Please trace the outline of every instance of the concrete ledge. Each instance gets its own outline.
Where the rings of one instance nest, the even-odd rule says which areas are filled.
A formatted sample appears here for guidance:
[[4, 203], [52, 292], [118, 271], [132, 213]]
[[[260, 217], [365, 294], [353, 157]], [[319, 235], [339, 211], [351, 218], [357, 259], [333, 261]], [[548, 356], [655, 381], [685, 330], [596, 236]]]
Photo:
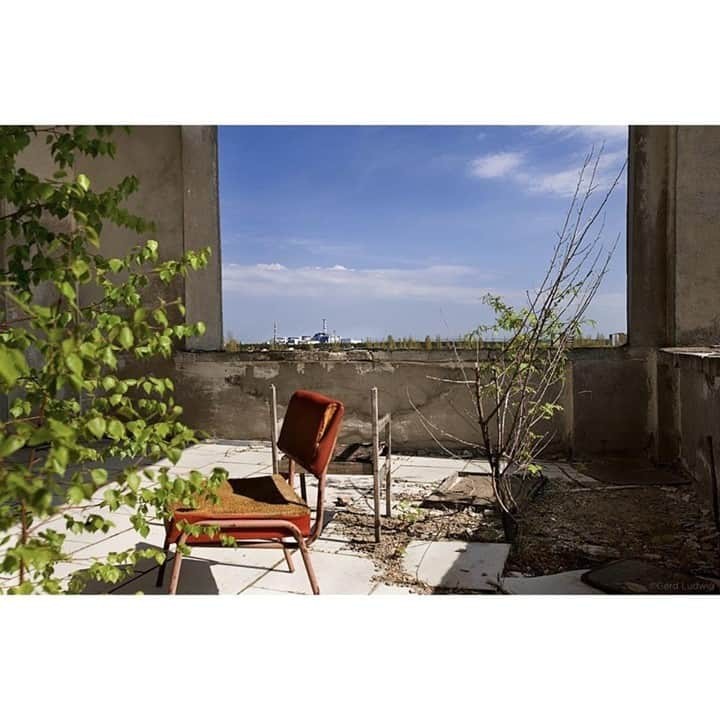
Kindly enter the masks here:
[[720, 375], [720, 346], [699, 346], [697, 347], [677, 347], [661, 348], [660, 353], [671, 359], [674, 367], [677, 368], [692, 369], [710, 375]]

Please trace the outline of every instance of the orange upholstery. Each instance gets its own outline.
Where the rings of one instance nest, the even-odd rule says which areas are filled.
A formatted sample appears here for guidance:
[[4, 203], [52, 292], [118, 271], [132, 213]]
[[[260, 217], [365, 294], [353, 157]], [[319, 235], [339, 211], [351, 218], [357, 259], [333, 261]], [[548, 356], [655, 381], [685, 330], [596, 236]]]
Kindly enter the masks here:
[[324, 472], [330, 460], [341, 421], [344, 414], [344, 405], [338, 401], [311, 391], [299, 390], [293, 394], [288, 405], [279, 439], [277, 444], [280, 450], [318, 477]]
[[[193, 523], [204, 521], [266, 519], [288, 520], [297, 526], [304, 536], [310, 533], [310, 508], [295, 492], [282, 475], [267, 476], [238, 479], [229, 479], [222, 484], [217, 492], [217, 503], [201, 498], [196, 508], [178, 507], [174, 509], [172, 526], [169, 530], [169, 542], [176, 542], [181, 532], [178, 524], [182, 521]], [[278, 530], [264, 532], [257, 529], [234, 530], [223, 530], [223, 534], [232, 536], [238, 539], [256, 538], [265, 539], [278, 537]], [[188, 545], [197, 544], [218, 543], [221, 538], [202, 535], [196, 537], [188, 536], [186, 541]]]

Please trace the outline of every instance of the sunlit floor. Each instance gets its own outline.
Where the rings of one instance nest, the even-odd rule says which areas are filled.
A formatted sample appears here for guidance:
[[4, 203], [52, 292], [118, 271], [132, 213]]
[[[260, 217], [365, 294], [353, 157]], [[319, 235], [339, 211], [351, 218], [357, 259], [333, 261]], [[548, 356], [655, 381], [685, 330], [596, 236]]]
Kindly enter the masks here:
[[[189, 557], [184, 558], [177, 594], [311, 594], [311, 589], [299, 553], [295, 554], [295, 572], [291, 573], [280, 549], [194, 547]], [[325, 525], [321, 536], [311, 547], [311, 556], [322, 594], [411, 594], [409, 587], [388, 585], [380, 580], [380, 572], [371, 559], [352, 547], [333, 518], [333, 510], [339, 497], [342, 504], [366, 513], [373, 513], [373, 477], [366, 475], [328, 475]], [[162, 548], [165, 528], [159, 523], [152, 524], [148, 537], [142, 538], [130, 524], [130, 510], [125, 508], [114, 513], [107, 512], [115, 527], [106, 535], [68, 535], [65, 548], [71, 552], [71, 559], [57, 567], [56, 577], [64, 578], [111, 552], [148, 547]], [[172, 472], [183, 474], [193, 470], [209, 472], [215, 467], [225, 467], [232, 477], [241, 478], [272, 471], [270, 444], [229, 441], [215, 441], [199, 444], [186, 450]], [[486, 464], [476, 460], [395, 455], [392, 462], [393, 492], [423, 496], [435, 489], [441, 481], [454, 471], [468, 470], [483, 471]], [[170, 572], [166, 571], [164, 586], [155, 587], [159, 567], [153, 559], [139, 561], [132, 576], [113, 586], [91, 583], [86, 593], [142, 594], [167, 594]], [[316, 485], [308, 478], [308, 502], [314, 507]], [[60, 531], [66, 532], [62, 518], [50, 523]]]

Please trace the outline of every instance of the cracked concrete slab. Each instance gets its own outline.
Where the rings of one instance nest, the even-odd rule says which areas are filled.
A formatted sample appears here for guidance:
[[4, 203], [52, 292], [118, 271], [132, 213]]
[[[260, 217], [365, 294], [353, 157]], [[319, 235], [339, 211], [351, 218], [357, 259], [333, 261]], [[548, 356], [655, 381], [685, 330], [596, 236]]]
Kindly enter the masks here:
[[510, 545], [505, 543], [486, 543], [451, 541], [414, 541], [409, 544], [403, 558], [403, 567], [406, 573], [430, 586], [451, 589], [485, 591], [496, 592], [498, 583], [510, 550]]
[[[376, 572], [373, 562], [367, 558], [341, 554], [335, 554], [310, 550], [312, 563], [317, 576], [321, 594], [350, 594], [369, 595], [375, 584], [373, 578]], [[297, 572], [290, 573], [282, 565], [262, 577], [252, 586], [258, 590], [269, 590], [308, 594], [312, 592], [300, 553], [296, 552], [293, 556]]]
[[528, 595], [565, 595], [588, 594], [604, 594], [603, 592], [594, 588], [582, 581], [582, 576], [588, 571], [585, 569], [548, 575], [532, 577], [507, 577], [501, 579], [502, 589], [509, 594]]

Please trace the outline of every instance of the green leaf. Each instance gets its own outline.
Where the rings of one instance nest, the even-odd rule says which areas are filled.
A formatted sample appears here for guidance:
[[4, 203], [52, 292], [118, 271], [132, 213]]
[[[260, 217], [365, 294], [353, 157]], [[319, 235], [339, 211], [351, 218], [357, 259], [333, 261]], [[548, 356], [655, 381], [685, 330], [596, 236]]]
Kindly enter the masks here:
[[29, 369], [23, 354], [20, 351], [0, 346], [0, 377], [8, 387], [12, 387], [20, 376], [27, 373]]
[[0, 458], [9, 456], [24, 446], [26, 443], [25, 439], [17, 435], [10, 435], [2, 440], [0, 443]]
[[106, 365], [113, 369], [117, 369], [117, 360], [115, 355], [111, 347], [107, 346], [103, 351], [102, 356], [102, 362]]
[[72, 353], [65, 358], [65, 363], [72, 373], [81, 376], [83, 371], [83, 363], [80, 357], [76, 353]]
[[85, 494], [80, 486], [74, 485], [69, 488], [67, 495], [68, 500], [70, 504], [80, 504], [85, 498]]
[[86, 261], [80, 258], [77, 258], [71, 263], [70, 268], [73, 274], [76, 278], [80, 278], [88, 271], [89, 267]]
[[85, 226], [85, 230], [88, 240], [94, 247], [99, 248], [100, 244], [99, 236], [96, 230], [90, 225]]
[[48, 184], [40, 184], [38, 194], [41, 201], [45, 202], [50, 199], [54, 193], [54, 189], [52, 185]]
[[77, 176], [76, 181], [79, 186], [86, 192], [90, 189], [90, 180], [86, 175], [81, 173]]
[[112, 419], [108, 424], [107, 428], [107, 432], [110, 437], [116, 440], [121, 438], [125, 436], [125, 428], [123, 424], [116, 419]]
[[91, 476], [93, 481], [97, 485], [101, 485], [106, 483], [108, 479], [108, 472], [103, 468], [97, 468], [90, 471]]
[[59, 284], [59, 289], [62, 295], [72, 302], [76, 299], [76, 293], [74, 288], [68, 281], [64, 281]]
[[154, 320], [164, 327], [168, 327], [168, 321], [166, 313], [162, 309], [157, 309], [153, 311], [153, 316]]
[[133, 492], [137, 492], [139, 488], [141, 480], [140, 476], [136, 472], [132, 472], [126, 477], [126, 482], [128, 486]]
[[96, 438], [100, 439], [104, 436], [107, 424], [105, 419], [101, 417], [96, 416], [89, 421], [86, 426], [87, 428]]
[[129, 350], [133, 345], [134, 341], [134, 337], [132, 332], [129, 327], [125, 326], [120, 330], [118, 338], [120, 344], [124, 349]]

